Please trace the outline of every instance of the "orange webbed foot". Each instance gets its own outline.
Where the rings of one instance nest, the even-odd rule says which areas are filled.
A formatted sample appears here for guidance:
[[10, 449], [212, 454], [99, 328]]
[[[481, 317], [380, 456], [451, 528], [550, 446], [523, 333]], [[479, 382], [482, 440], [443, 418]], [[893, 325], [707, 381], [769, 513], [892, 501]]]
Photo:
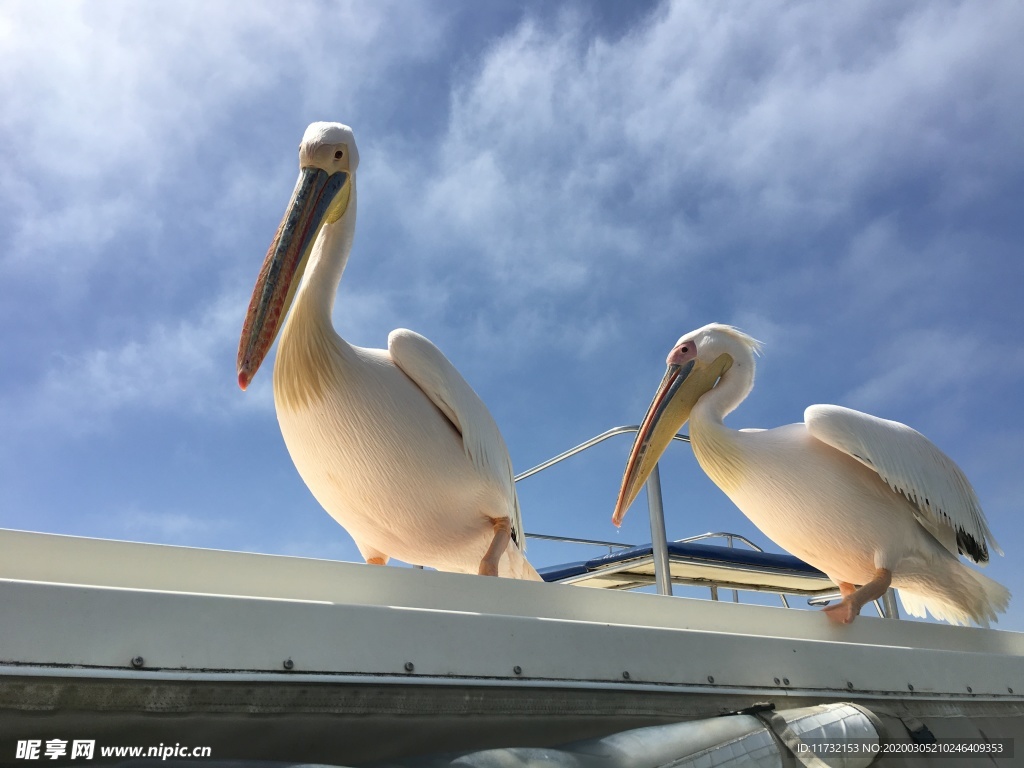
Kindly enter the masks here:
[[843, 596], [842, 600], [835, 605], [826, 607], [824, 611], [831, 622], [844, 625], [852, 623], [865, 604], [882, 596], [891, 584], [892, 573], [889, 569], [877, 568], [873, 579], [861, 587], [854, 589], [854, 585], [844, 582], [839, 583], [840, 592]]
[[823, 611], [831, 623], [846, 625], [852, 623], [859, 613], [860, 607], [855, 605], [849, 598], [844, 598], [839, 603], [824, 608]]

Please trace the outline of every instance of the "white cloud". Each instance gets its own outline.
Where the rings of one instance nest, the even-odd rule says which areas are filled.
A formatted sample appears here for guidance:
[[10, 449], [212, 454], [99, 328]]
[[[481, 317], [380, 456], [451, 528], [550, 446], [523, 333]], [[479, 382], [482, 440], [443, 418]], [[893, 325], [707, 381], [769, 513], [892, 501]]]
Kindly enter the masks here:
[[[1024, 378], [1024, 353], [1006, 339], [968, 329], [951, 329], [896, 327], [889, 335], [872, 337], [864, 343], [867, 364], [859, 369], [875, 371], [866, 380], [847, 393], [844, 403], [889, 418], [898, 418], [895, 413], [917, 411], [929, 423], [911, 425], [929, 433], [938, 430], [950, 435], [969, 430], [971, 420], [976, 420], [998, 393]], [[1000, 378], [993, 382], [993, 373]]]
[[158, 322], [138, 335], [117, 343], [62, 357], [29, 392], [7, 399], [5, 420], [13, 427], [59, 426], [67, 434], [85, 434], [108, 427], [110, 418], [120, 411], [144, 409], [178, 411], [184, 414], [221, 418], [241, 410], [273, 407], [269, 386], [258, 386], [243, 395], [238, 389], [235, 377], [235, 348], [246, 304], [239, 295], [221, 299], [195, 317], [168, 323]]
[[[900, 224], [869, 210], [873, 197], [926, 176], [935, 166], [949, 170], [935, 198], [947, 209], [990, 192], [1001, 176], [983, 174], [1016, 139], [1008, 134], [1024, 104], [1013, 66], [1024, 17], [1013, 3], [995, 3], [985, 15], [954, 2], [893, 8], [880, 2], [821, 13], [815, 6], [712, 5], [667, 2], [643, 24], [614, 42], [589, 38], [579, 18], [567, 16], [545, 27], [528, 19], [457, 71], [443, 133], [429, 138], [404, 125], [376, 135], [361, 133], [360, 218], [354, 260], [338, 297], [337, 326], [353, 342], [381, 347], [390, 327], [413, 326], [480, 370], [527, 359], [534, 350], [558, 350], [586, 360], [634, 336], [639, 325], [679, 324], [660, 333], [666, 339], [708, 320], [735, 320], [757, 336], [803, 340], [829, 314], [848, 324], [857, 313], [913, 313], [914, 303], [930, 301], [920, 287], [936, 276], [928, 248], [910, 245]], [[51, 230], [52, 213], [30, 194], [24, 197], [18, 246], [5, 256], [23, 262], [31, 242], [56, 255], [81, 230], [93, 244], [68, 258], [81, 261], [137, 219], [148, 190], [209, 144], [252, 100], [293, 87], [301, 111], [362, 96], [365, 110], [386, 81], [389, 61], [442, 56], [433, 48], [447, 23], [427, 6], [410, 5], [402, 15], [374, 6], [298, 4], [283, 24], [279, 5], [254, 4], [238, 19], [231, 5], [72, 5], [37, 51], [22, 43], [6, 60], [39, 72], [40, 82], [56, 82], [52, 104], [41, 113], [22, 95], [0, 127], [26, 129], [28, 156], [37, 167], [60, 171], [63, 136], [78, 142], [81, 162], [68, 172], [87, 190], [64, 204], [65, 223]], [[46, 377], [35, 407], [104, 415], [124, 407], [179, 407], [232, 413], [237, 399], [230, 376], [244, 296], [216, 299], [194, 320], [175, 321], [166, 312], [142, 316], [134, 337], [95, 341], [92, 353], [67, 357]], [[199, 184], [223, 187], [195, 224], [224, 256], [205, 267], [203, 248], [183, 255], [176, 266], [231, 274], [224, 284], [249, 288], [260, 255], [248, 256], [256, 208], [270, 235], [291, 180], [292, 156], [240, 158], [225, 144], [221, 172], [204, 171]], [[851, 395], [875, 404], [901, 383], [898, 364], [887, 375], [864, 384]], [[9, 21], [22, 41], [42, 23], [43, 13], [19, 8]], [[142, 186], [116, 192], [109, 181], [141, 159]], [[819, 258], [799, 248], [831, 227], [837, 232]], [[269, 404], [265, 373], [243, 401]], [[949, 281], [965, 261], [941, 251]], [[1003, 143], [989, 146], [982, 125], [995, 125]], [[173, 364], [173, 378], [145, 363], [156, 358]], [[704, 312], [709, 304], [724, 316], [695, 318], [688, 301]], [[150, 212], [145, 226], [156, 233], [164, 215]], [[924, 322], [907, 326], [925, 335], [938, 333]], [[800, 319], [791, 307], [809, 306], [813, 315]], [[720, 296], [701, 304], [700, 292]]]
[[[415, 59], [429, 51], [441, 27], [414, 4], [396, 11], [390, 3], [291, 3], [287, 7], [271, 2], [213, 4], [186, 2], [60, 3], [59, 10], [32, 3], [11, 3], [0, 10], [7, 45], [0, 47], [0, 93], [5, 105], [0, 118], [0, 136], [18, 155], [0, 192], [11, 212], [12, 241], [0, 257], [0, 267], [78, 263], [87, 272], [98, 253], [111, 256], [104, 246], [141, 211], [158, 209], [153, 196], [196, 167], [200, 155], [209, 163], [247, 153], [259, 165], [245, 139], [262, 134], [262, 121], [279, 119], [280, 110], [321, 111], [328, 105], [370, 97], [394, 62]], [[239, 123], [236, 116], [244, 109], [254, 110], [251, 118]], [[61, 233], [40, 239], [37, 234], [56, 227]], [[272, 104], [286, 93], [286, 103]], [[56, 248], [76, 242], [77, 248]]]
[[[270, 405], [269, 367], [245, 396], [234, 385], [234, 350], [249, 289], [291, 187], [295, 155], [265, 156], [267, 123], [288, 122], [287, 113], [300, 113], [288, 150], [296, 148], [305, 112], [329, 119], [386, 86], [392, 67], [430, 54], [447, 22], [416, 4], [368, 3], [316, 2], [227, 4], [115, 1], [102, 4], [64, 2], [59, 11], [28, 3], [0, 7], [0, 91], [0, 139], [17, 150], [0, 183], [0, 274], [5, 274], [2, 300], [39, 318], [76, 323], [75, 352], [50, 354], [53, 361], [39, 380], [6, 384], [1, 405], [12, 425], [56, 424], [69, 433], [87, 432], [107, 426], [111, 416], [124, 409], [176, 409], [183, 413], [224, 414]], [[340, 318], [361, 332], [360, 316], [380, 310], [383, 299], [371, 291], [340, 304]], [[253, 210], [275, 210], [265, 223], [266, 241], [253, 232]], [[50, 350], [69, 348], [57, 332]]]
[[[106, 429], [119, 414], [136, 410], [169, 411], [188, 418], [225, 419], [247, 415], [254, 410], [273, 411], [272, 372], [275, 357], [272, 351], [249, 390], [241, 393], [236, 384], [235, 362], [238, 339], [248, 300], [240, 293], [222, 295], [206, 308], [174, 321], [157, 321], [143, 331], [119, 342], [59, 357], [36, 385], [20, 397], [12, 396], [4, 403], [5, 421], [13, 427], [59, 426], [67, 434], [83, 434]], [[350, 342], [364, 346], [386, 347], [387, 331], [380, 328], [399, 313], [394, 308], [395, 295], [371, 291], [340, 294], [335, 309], [335, 325]]]
[[[664, 286], [698, 282], [728, 259], [741, 259], [745, 267], [723, 286], [733, 301], [756, 294], [761, 280], [780, 274], [814, 281], [817, 272], [802, 243], [832, 231], [831, 245], [850, 253], [843, 268], [852, 287], [842, 299], [876, 305], [914, 275], [897, 273], [887, 285], [868, 271], [886, 263], [876, 241], [888, 237], [898, 249], [915, 254], [899, 225], [879, 224], [875, 201], [905, 185], [934, 184], [913, 205], [951, 207], [991, 193], [1006, 175], [984, 173], [999, 164], [1004, 145], [989, 146], [983, 127], [994, 122], [1002, 138], [1024, 120], [1024, 98], [994, 99], [991, 94], [1024, 94], [1014, 73], [1024, 16], [1014, 3], [997, 3], [985, 15], [954, 2], [893, 8], [883, 3], [842, 7], [826, 14], [815, 6], [713, 5], [668, 2], [643, 25], [614, 42], [587, 38], [586, 26], [570, 16], [544, 28], [528, 20], [497, 42], [454, 86], [449, 123], [433, 158], [378, 157], [388, 163], [387, 197], [419, 252], [431, 253], [430, 265], [418, 266], [424, 284], [450, 283], [457, 273], [485, 295], [493, 343], [556, 344], [566, 323], [576, 333], [596, 328], [629, 283], [654, 283], [651, 301], [666, 301]], [[539, 295], [575, 309], [540, 321], [534, 301]], [[739, 305], [736, 311], [769, 317], [778, 303], [767, 299]], [[909, 257], [901, 270], [924, 278], [924, 267]]]
[[[241, 6], [191, 1], [139, 3], [116, 1], [107, 3], [64, 2], [60, 14], [33, 4], [6, 5], [10, 44], [2, 55], [8, 72], [3, 87], [11, 96], [2, 125], [12, 132], [21, 128], [22, 148], [36, 166], [77, 180], [107, 173], [111, 167], [129, 164], [136, 170], [171, 171], [178, 155], [189, 150], [212, 129], [224, 127], [238, 103], [296, 78], [310, 99], [372, 87], [391, 62], [424, 55], [436, 39], [437, 28], [416, 4], [397, 14], [391, 3], [296, 2], [285, 8], [274, 2], [251, 2]], [[236, 139], [244, 139], [243, 126], [234, 125]], [[329, 24], [330, 35], [316, 34]], [[382, 37], [395, 44], [381, 47]]]
[[940, 364], [948, 355], [952, 340], [948, 334], [933, 329], [901, 329], [884, 338], [873, 338], [864, 346], [873, 359], [872, 367], [878, 372], [850, 391], [845, 399], [851, 406], [882, 415], [896, 407], [921, 399], [948, 403], [962, 395], [958, 388], [967, 386], [957, 366]]
[[190, 545], [194, 546], [205, 543], [213, 537], [229, 532], [234, 526], [234, 521], [221, 516], [197, 515], [178, 510], [155, 510], [151, 508], [143, 509], [137, 506], [128, 506], [110, 513], [106, 513], [96, 523], [104, 528], [104, 535], [122, 539], [167, 544]]

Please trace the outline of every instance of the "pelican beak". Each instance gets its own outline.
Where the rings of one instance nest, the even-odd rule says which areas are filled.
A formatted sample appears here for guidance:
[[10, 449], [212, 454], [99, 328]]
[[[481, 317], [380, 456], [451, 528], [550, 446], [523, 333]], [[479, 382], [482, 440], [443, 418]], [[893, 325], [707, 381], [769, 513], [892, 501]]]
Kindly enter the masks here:
[[612, 521], [617, 526], [621, 525], [622, 519], [676, 433], [688, 421], [692, 409], [700, 397], [714, 387], [720, 377], [732, 364], [732, 357], [723, 353], [709, 365], [693, 358], [681, 366], [670, 364], [638, 431], [627, 462]]
[[240, 338], [237, 361], [239, 386], [245, 391], [273, 344], [290, 307], [316, 238], [325, 223], [337, 221], [344, 213], [350, 198], [349, 174], [343, 170], [333, 173], [314, 167], [303, 167], [284, 216], [263, 262], [250, 302]]

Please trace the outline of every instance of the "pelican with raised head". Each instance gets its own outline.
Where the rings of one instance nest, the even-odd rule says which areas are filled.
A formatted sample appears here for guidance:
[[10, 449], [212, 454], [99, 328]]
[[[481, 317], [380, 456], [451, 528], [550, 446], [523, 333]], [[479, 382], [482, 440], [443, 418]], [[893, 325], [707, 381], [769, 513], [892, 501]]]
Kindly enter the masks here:
[[612, 521], [618, 525], [675, 433], [689, 420], [691, 446], [702, 469], [762, 532], [784, 549], [821, 570], [838, 585], [843, 599], [824, 610], [837, 623], [851, 623], [866, 603], [881, 596], [891, 586], [898, 589], [903, 606], [913, 616], [932, 616], [953, 623], [986, 625], [1008, 606], [1009, 591], [962, 563], [958, 553], [983, 566], [989, 560], [989, 546], [1001, 554], [970, 483], [956, 464], [920, 433], [902, 424], [834, 405], [812, 405], [805, 410], [804, 422], [766, 430], [730, 430], [722, 422], [751, 392], [760, 343], [733, 327], [713, 323], [681, 337], [667, 357], [668, 369], [640, 427], [627, 462]]
[[337, 123], [314, 123], [306, 130], [299, 148], [299, 177], [289, 205], [263, 263], [244, 322], [238, 350], [238, 382], [243, 391], [249, 385], [283, 325], [273, 377], [274, 398], [280, 428], [295, 467], [316, 499], [352, 536], [367, 563], [383, 565], [391, 558], [443, 570], [539, 580], [539, 576], [522, 554], [524, 536], [509, 453], [489, 410], [445, 356], [428, 339], [405, 329], [390, 333], [387, 350], [361, 348], [348, 344], [334, 331], [331, 319], [337, 289], [353, 243], [356, 213], [356, 175], [359, 157], [351, 128]]

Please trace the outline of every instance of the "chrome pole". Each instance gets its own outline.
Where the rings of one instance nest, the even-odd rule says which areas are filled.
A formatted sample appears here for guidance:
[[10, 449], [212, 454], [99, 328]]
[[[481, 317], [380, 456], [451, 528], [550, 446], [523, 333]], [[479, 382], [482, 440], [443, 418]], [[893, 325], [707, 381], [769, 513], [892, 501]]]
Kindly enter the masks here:
[[884, 617], [891, 619], [899, 619], [900, 617], [895, 591], [891, 588], [886, 591], [881, 600], [884, 611]]
[[667, 538], [662, 497], [659, 466], [656, 464], [648, 479], [646, 484], [652, 540], [652, 545], [657, 593], [663, 595], [672, 595], [672, 587], [669, 558], [667, 546]]

